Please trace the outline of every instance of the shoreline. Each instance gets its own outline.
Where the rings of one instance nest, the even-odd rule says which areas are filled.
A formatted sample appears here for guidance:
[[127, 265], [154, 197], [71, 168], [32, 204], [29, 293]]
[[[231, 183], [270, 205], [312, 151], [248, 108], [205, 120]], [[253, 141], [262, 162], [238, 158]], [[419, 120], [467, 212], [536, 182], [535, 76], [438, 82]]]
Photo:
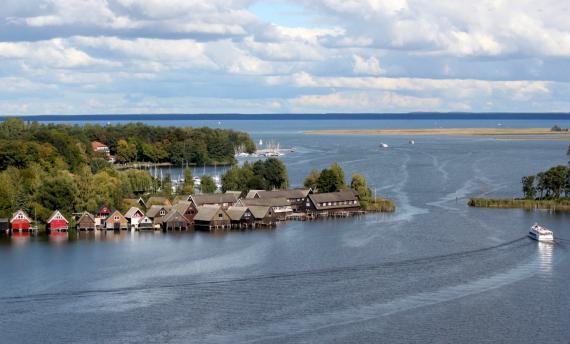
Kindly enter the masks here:
[[471, 207], [478, 208], [511, 209], [540, 210], [558, 211], [565, 212], [570, 211], [570, 200], [561, 199], [559, 200], [544, 200], [522, 199], [511, 198], [511, 199], [504, 198], [500, 199], [486, 198], [470, 198], [467, 204]]
[[547, 137], [550, 139], [558, 139], [563, 140], [570, 139], [570, 132], [554, 132], [549, 128], [435, 128], [433, 129], [346, 129], [324, 130], [314, 130], [304, 131], [304, 134], [311, 135], [360, 135], [391, 136], [479, 136], [498, 137], [521, 136], [536, 136]]

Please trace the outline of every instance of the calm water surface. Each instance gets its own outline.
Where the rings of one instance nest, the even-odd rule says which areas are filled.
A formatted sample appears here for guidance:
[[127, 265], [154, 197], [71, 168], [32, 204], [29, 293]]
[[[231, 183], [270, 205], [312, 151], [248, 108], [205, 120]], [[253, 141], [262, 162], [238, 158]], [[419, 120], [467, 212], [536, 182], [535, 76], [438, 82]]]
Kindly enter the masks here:
[[[493, 121], [314, 121], [237, 121], [174, 122], [161, 124], [223, 126], [249, 131], [254, 139], [275, 140], [298, 151], [284, 157], [293, 185], [299, 185], [311, 168], [320, 169], [338, 160], [348, 175], [356, 171], [364, 173], [377, 193], [396, 200], [398, 208], [396, 214], [379, 214], [350, 219], [306, 223], [292, 222], [272, 230], [220, 234], [198, 233], [83, 233], [77, 237], [60, 236], [45, 238], [14, 237], [0, 239], [0, 320], [3, 324], [2, 343], [119, 343], [142, 342], [171, 343], [300, 342], [344, 342], [431, 343], [464, 342], [560, 343], [569, 341], [570, 295], [570, 214], [467, 208], [465, 198], [476, 195], [511, 196], [520, 194], [520, 178], [556, 164], [566, 164], [568, 141], [499, 141], [490, 138], [416, 137], [416, 145], [408, 145], [409, 137], [309, 136], [301, 133], [306, 129], [389, 127], [426, 127], [495, 126]], [[540, 244], [525, 238], [528, 227], [536, 221], [552, 228], [561, 240], [556, 245]], [[550, 122], [508, 121], [501, 124], [514, 127], [552, 126]], [[385, 151], [378, 148], [380, 140], [393, 147]]]

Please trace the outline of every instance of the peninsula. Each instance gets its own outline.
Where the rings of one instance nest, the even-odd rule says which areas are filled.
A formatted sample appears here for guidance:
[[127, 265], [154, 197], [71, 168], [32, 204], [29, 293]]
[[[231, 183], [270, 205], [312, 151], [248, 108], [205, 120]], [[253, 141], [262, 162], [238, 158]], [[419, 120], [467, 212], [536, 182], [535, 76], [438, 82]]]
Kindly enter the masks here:
[[305, 134], [316, 135], [366, 135], [389, 136], [400, 136], [404, 135], [409, 136], [481, 136], [498, 137], [521, 136], [537, 136], [561, 139], [570, 139], [570, 132], [564, 131], [552, 131], [551, 128], [502, 128], [444, 128], [422, 129], [350, 129], [328, 130], [317, 130], [305, 131]]

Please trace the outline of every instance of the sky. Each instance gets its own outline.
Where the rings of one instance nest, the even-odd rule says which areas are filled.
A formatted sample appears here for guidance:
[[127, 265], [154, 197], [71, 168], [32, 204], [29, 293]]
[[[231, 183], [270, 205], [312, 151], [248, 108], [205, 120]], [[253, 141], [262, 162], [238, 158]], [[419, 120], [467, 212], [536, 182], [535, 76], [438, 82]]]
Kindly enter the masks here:
[[487, 0], [473, 1], [439, 0], [164, 0], [1, 0], [0, 8], [0, 115], [56, 114], [209, 113], [290, 113], [451, 111], [456, 112], [570, 112], [570, 1]]

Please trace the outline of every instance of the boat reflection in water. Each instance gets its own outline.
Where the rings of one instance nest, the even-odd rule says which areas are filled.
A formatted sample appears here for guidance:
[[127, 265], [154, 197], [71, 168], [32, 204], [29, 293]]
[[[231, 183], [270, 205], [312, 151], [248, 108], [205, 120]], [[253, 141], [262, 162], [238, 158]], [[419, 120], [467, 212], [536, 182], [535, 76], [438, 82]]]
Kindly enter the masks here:
[[553, 258], [554, 244], [546, 242], [538, 242], [538, 265], [540, 273], [546, 273], [551, 274], [552, 272]]
[[60, 245], [68, 242], [69, 237], [69, 233], [67, 232], [53, 232], [48, 235], [48, 239], [50, 243]]

